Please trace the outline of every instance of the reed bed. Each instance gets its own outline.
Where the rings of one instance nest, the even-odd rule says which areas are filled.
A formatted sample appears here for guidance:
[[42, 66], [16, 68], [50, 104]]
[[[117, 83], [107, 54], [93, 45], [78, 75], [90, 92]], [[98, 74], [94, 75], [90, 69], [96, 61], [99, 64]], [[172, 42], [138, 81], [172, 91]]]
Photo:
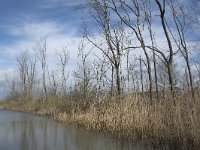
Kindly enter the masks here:
[[179, 143], [183, 145], [183, 146], [192, 145], [196, 147], [200, 146], [200, 106], [199, 101], [194, 101], [187, 95], [176, 97], [173, 99], [169, 97], [158, 101], [156, 98], [151, 104], [148, 98], [143, 98], [139, 96], [131, 95], [127, 95], [119, 101], [114, 97], [110, 98], [106, 98], [100, 101], [93, 100], [88, 106], [88, 108], [83, 110], [81, 105], [74, 103], [67, 104], [68, 109], [62, 101], [49, 99], [45, 104], [42, 100], [38, 100], [27, 102], [20, 102], [22, 103], [11, 101], [0, 105], [6, 109], [9, 109], [17, 111], [22, 111], [31, 112], [35, 113], [39, 115], [48, 116], [58, 121], [72, 123], [75, 125], [80, 125], [86, 128], [94, 130], [102, 130], [110, 133], [116, 136], [121, 138], [138, 139], [142, 139], [146, 141], [151, 142], [155, 144], [166, 143]]

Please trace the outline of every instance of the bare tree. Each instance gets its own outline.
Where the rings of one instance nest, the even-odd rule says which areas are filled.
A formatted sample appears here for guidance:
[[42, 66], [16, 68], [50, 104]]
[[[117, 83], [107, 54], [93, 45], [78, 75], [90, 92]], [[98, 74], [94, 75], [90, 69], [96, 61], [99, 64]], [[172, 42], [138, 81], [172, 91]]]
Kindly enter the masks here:
[[126, 64], [127, 76], [127, 80], [128, 84], [127, 82], [128, 86], [127, 84], [128, 88], [128, 94], [130, 91], [130, 69], [129, 65], [130, 67], [129, 59], [130, 61], [129, 54], [130, 56], [130, 52], [128, 49], [126, 57]]
[[60, 61], [59, 66], [59, 67], [61, 71], [61, 79], [62, 77], [61, 86], [61, 93], [62, 95], [66, 95], [66, 83], [68, 76], [67, 74], [66, 76], [66, 65], [68, 64], [69, 58], [69, 52], [67, 51], [67, 47], [63, 47], [62, 50], [58, 51], [57, 54], [59, 61]]
[[180, 3], [173, 4], [175, 3], [170, 0], [168, 2], [168, 3], [171, 9], [173, 17], [173, 21], [174, 21], [177, 32], [176, 36], [171, 30], [171, 33], [174, 41], [179, 49], [186, 63], [188, 75], [189, 77], [189, 87], [193, 98], [194, 98], [193, 81], [193, 79], [190, 65], [189, 56], [189, 50], [190, 50], [186, 40], [187, 38], [186, 36], [187, 30], [189, 27], [189, 23], [187, 19], [188, 19], [186, 11], [183, 6], [182, 7]]
[[[94, 60], [94, 65], [93, 69], [94, 75], [93, 77], [96, 83], [95, 83], [96, 99], [97, 97], [100, 101], [100, 99], [102, 95], [102, 94], [106, 87], [110, 82], [108, 84], [107, 79], [108, 79], [107, 75], [108, 71], [110, 68], [109, 62], [107, 62], [105, 57], [104, 55], [103, 59], [99, 58], [99, 56], [97, 56], [97, 59], [99, 60]], [[111, 97], [113, 93], [113, 89], [112, 80], [111, 82]]]
[[138, 92], [139, 91], [139, 87], [137, 87], [138, 78], [138, 74], [136, 69], [137, 67], [136, 63], [137, 59], [130, 59], [129, 62], [129, 66], [130, 78], [132, 87], [134, 92]]
[[29, 70], [27, 75], [28, 79], [28, 87], [27, 85], [28, 90], [28, 94], [30, 97], [34, 97], [32, 95], [33, 88], [35, 83], [36, 77], [36, 68], [37, 58], [34, 54], [34, 56], [30, 58], [29, 65], [29, 69], [27, 70]]
[[160, 54], [163, 59], [162, 59], [167, 68], [168, 73], [168, 77], [170, 86], [170, 90], [173, 96], [174, 94], [174, 86], [175, 82], [174, 84], [173, 71], [173, 61], [174, 55], [178, 52], [176, 51], [175, 53], [172, 45], [172, 43], [169, 32], [166, 21], [165, 13], [166, 11], [166, 0], [162, 0], [162, 2], [159, 0], [155, 0], [156, 3], [159, 10], [159, 14], [162, 27], [163, 31], [164, 31], [164, 35], [166, 39], [167, 42], [169, 55], [166, 56], [166, 55], [163, 51], [158, 48], [154, 47], [148, 47], [154, 50]]
[[6, 98], [8, 100], [13, 100], [18, 101], [20, 97], [19, 98], [20, 94], [21, 91], [19, 91], [19, 87], [18, 80], [16, 79], [18, 79], [15, 74], [14, 74], [12, 78], [10, 78], [6, 77], [7, 82], [10, 90]]
[[86, 98], [88, 98], [91, 82], [92, 79], [91, 74], [91, 68], [87, 60], [90, 53], [90, 51], [88, 52], [84, 52], [84, 49], [86, 45], [85, 46], [82, 42], [79, 47], [79, 52], [78, 56], [81, 60], [80, 64], [78, 66], [78, 70], [76, 71], [74, 71], [74, 76], [76, 80], [77, 85], [80, 89], [80, 91], [81, 91], [83, 95], [83, 99], [84, 101], [89, 100]]
[[150, 98], [152, 101], [152, 96], [153, 84], [151, 68], [151, 59], [149, 54], [147, 50], [143, 34], [145, 23], [145, 14], [147, 13], [146, 11], [147, 1], [137, 1], [139, 0], [127, 1], [128, 2], [121, 0], [118, 1], [112, 0], [113, 7], [112, 10], [114, 10], [122, 22], [130, 29], [131, 29], [136, 37], [140, 44], [139, 46], [129, 46], [129, 48], [134, 48], [132, 49], [138, 48], [142, 48], [143, 51], [145, 55], [147, 64], [147, 69], [149, 81], [149, 88]]
[[48, 92], [47, 94], [46, 78], [46, 70], [47, 66], [46, 62], [47, 50], [47, 43], [46, 39], [44, 39], [36, 43], [35, 47], [34, 48], [38, 58], [41, 64], [42, 70], [42, 79], [44, 92], [44, 96], [45, 100], [47, 100], [47, 96]]
[[20, 81], [22, 88], [23, 98], [25, 98], [27, 99], [32, 97], [32, 93], [33, 87], [35, 81], [36, 73], [36, 57], [31, 57], [28, 51], [24, 51], [20, 53], [17, 58], [18, 67], [19, 73]]
[[10, 95], [13, 99], [17, 94], [16, 86], [16, 82], [15, 79], [16, 81], [15, 77], [14, 77], [11, 82], [10, 85], [10, 90], [11, 88]]
[[[152, 22], [153, 17], [152, 19], [152, 14], [151, 1], [147, 0], [145, 0], [143, 3], [144, 5], [145, 19], [149, 33], [150, 38], [152, 47], [155, 47], [156, 44], [154, 34], [152, 25], [153, 21]], [[157, 62], [155, 50], [153, 48], [153, 58], [154, 72], [155, 86], [156, 92], [156, 96], [158, 100], [159, 93], [158, 88], [158, 83], [157, 68]]]
[[144, 85], [143, 76], [143, 72], [142, 65], [143, 67], [142, 63], [143, 59], [142, 61], [141, 55], [139, 59], [140, 65], [140, 74], [141, 86], [142, 92], [142, 96], [144, 96]]
[[22, 91], [24, 92], [22, 92], [24, 96], [27, 94], [27, 77], [29, 65], [29, 61], [30, 55], [29, 57], [28, 51], [24, 51], [20, 53], [18, 57], [17, 55], [17, 60], [19, 73], [20, 81], [22, 87]]
[[111, 21], [111, 16], [110, 18], [111, 13], [109, 9], [109, 1], [107, 0], [95, 0], [90, 2], [91, 13], [95, 21], [98, 25], [100, 29], [100, 34], [102, 35], [103, 41], [106, 43], [102, 43], [99, 41], [95, 41], [95, 39], [93, 36], [93, 40], [88, 34], [87, 30], [85, 30], [85, 35], [88, 40], [97, 48], [102, 52], [104, 56], [106, 56], [110, 63], [114, 68], [116, 78], [116, 82], [117, 94], [120, 96], [122, 92], [122, 80], [121, 68], [122, 58], [126, 52], [124, 46], [124, 42], [126, 39], [123, 27], [121, 23], [120, 22], [116, 23], [116, 24]]
[[57, 95], [58, 88], [58, 84], [55, 76], [55, 72], [53, 70], [50, 74], [50, 95], [54, 97], [58, 96]]

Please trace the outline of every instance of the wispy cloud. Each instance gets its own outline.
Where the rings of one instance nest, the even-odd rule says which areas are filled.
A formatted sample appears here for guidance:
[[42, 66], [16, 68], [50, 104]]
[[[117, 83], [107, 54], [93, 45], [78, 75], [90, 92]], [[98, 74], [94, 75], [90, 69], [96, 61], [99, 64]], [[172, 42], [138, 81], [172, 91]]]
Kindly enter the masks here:
[[71, 8], [75, 7], [79, 8], [79, 9], [83, 7], [77, 7], [78, 6], [82, 6], [86, 4], [86, 1], [84, 0], [75, 0], [77, 1], [71, 0], [44, 0], [43, 3], [42, 3], [38, 6], [41, 8], [45, 8], [43, 9], [48, 8], [59, 8], [57, 7], [62, 8], [66, 7], [64, 8], [68, 8], [72, 7]]
[[[10, 27], [10, 35], [20, 37], [22, 37], [22, 39], [18, 41], [11, 45], [0, 45], [1, 50], [3, 50], [5, 55], [6, 52], [7, 57], [9, 57], [15, 59], [16, 56], [19, 52], [20, 51], [28, 49], [28, 50], [32, 51], [35, 43], [41, 39], [47, 38], [48, 50], [49, 59], [53, 58], [53, 55], [55, 55], [56, 51], [60, 49], [62, 47], [60, 46], [68, 45], [69, 49], [69, 50], [73, 51], [71, 53], [72, 57], [75, 57], [75, 52], [78, 48], [78, 44], [82, 37], [76, 36], [76, 29], [70, 26], [68, 28], [58, 23], [45, 21], [47, 22], [39, 22], [35, 21], [33, 22], [25, 22], [23, 26], [15, 28]], [[0, 54], [1, 57], [3, 55], [1, 54]]]
[[[47, 58], [49, 69], [53, 70], [57, 67], [58, 61], [56, 56], [56, 52], [62, 48], [62, 46], [68, 46], [67, 48], [70, 52], [70, 60], [67, 69], [71, 71], [76, 68], [78, 49], [79, 42], [82, 40], [81, 33], [77, 34], [81, 28], [78, 28], [77, 22], [82, 22], [81, 17], [80, 11], [85, 7], [85, 0], [44, 0], [36, 5], [40, 10], [34, 14], [35, 13], [27, 14], [23, 14], [23, 17], [18, 19], [21, 21], [14, 20], [10, 23], [5, 25], [0, 25], [0, 28], [4, 28], [9, 36], [9, 41], [15, 41], [11, 44], [0, 44], [0, 91], [4, 91], [1, 89], [5, 88], [4, 83], [6, 83], [7, 78], [11, 78], [13, 76], [7, 76], [10, 74], [14, 74], [14, 70], [16, 69], [16, 57], [20, 51], [27, 49], [32, 52], [34, 44], [42, 38], [47, 38], [47, 51], [48, 55]], [[156, 38], [156, 42], [158, 46], [164, 49], [167, 45], [167, 43], [163, 33], [162, 27], [157, 22], [154, 26], [154, 30]], [[148, 31], [144, 31], [143, 36], [144, 34], [145, 40], [150, 46], [151, 42], [149, 38]], [[132, 52], [138, 56], [144, 55], [142, 50], [139, 49]], [[94, 51], [94, 53], [101, 53], [98, 51]], [[87, 25], [90, 26], [90, 21]], [[99, 33], [96, 38], [98, 39]], [[93, 46], [89, 46], [89, 50], [90, 48]], [[2, 92], [0, 95], [1, 97], [1, 94], [6, 92]], [[96, 30], [93, 32], [97, 33]], [[40, 16], [42, 13], [42, 17]], [[80, 12], [77, 14], [75, 13]]]
[[33, 53], [33, 48], [36, 42], [43, 38], [47, 38], [47, 48], [48, 54], [47, 59], [50, 71], [56, 68], [58, 63], [56, 56], [56, 52], [62, 48], [62, 46], [68, 45], [68, 49], [70, 52], [70, 60], [68, 70], [72, 70], [76, 66], [77, 54], [78, 45], [82, 37], [79, 32], [79, 28], [82, 21], [81, 19], [81, 14], [76, 12], [82, 11], [79, 9], [74, 9], [78, 4], [82, 4], [84, 2], [80, 0], [75, 1], [73, 0], [43, 0], [41, 1], [37, 0], [29, 2], [11, 2], [4, 0], [1, 3], [3, 7], [4, 15], [1, 15], [1, 19], [0, 32], [2, 33], [0, 36], [0, 73], [0, 97], [3, 94], [8, 87], [3, 83], [7, 83], [7, 79], [13, 78], [7, 75], [12, 74], [17, 67], [16, 61], [16, 57], [20, 51], [27, 50]]
[[31, 39], [38, 39], [38, 38], [51, 36], [55, 34], [60, 33], [64, 30], [63, 27], [56, 23], [51, 21], [47, 22], [32, 21], [30, 22], [24, 22], [23, 24], [16, 27], [11, 27], [10, 32], [9, 30], [10, 35], [15, 36], [25, 37]]
[[[58, 71], [58, 66], [59, 62], [57, 56], [56, 57], [57, 51], [61, 50], [63, 46], [67, 46], [67, 49], [70, 53], [70, 60], [67, 66], [67, 71], [73, 71], [77, 64], [77, 60], [78, 48], [79, 43], [82, 39], [78, 37], [68, 37], [64, 35], [60, 34], [58, 34], [51, 37], [47, 38], [47, 60], [48, 68], [50, 72], [53, 70], [58, 74], [59, 70]], [[11, 80], [12, 80], [13, 74], [16, 74], [17, 67], [16, 58], [20, 51], [22, 51], [28, 49], [31, 53], [35, 50], [33, 50], [34, 42], [28, 41], [29, 40], [25, 41], [18, 42], [14, 45], [5, 47], [4, 48], [6, 51], [6, 57], [3, 57], [1, 53], [0, 55], [1, 59], [0, 62], [4, 62], [5, 63], [0, 63], [0, 98], [6, 96], [5, 93], [9, 92], [8, 91], [8, 86], [7, 82]], [[39, 71], [40, 69], [40, 65], [38, 61], [38, 65], [37, 70]], [[7, 59], [9, 58], [10, 60]]]

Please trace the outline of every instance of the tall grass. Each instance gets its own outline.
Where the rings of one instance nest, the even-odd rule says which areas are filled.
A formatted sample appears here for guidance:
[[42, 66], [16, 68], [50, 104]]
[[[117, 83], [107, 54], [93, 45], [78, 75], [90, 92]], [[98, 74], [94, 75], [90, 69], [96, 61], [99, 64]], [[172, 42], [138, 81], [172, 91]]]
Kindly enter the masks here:
[[[95, 103], [91, 104], [89, 109], [85, 112], [80, 111], [72, 114], [70, 119], [74, 122], [80, 124], [84, 125], [88, 128], [97, 129], [102, 130], [102, 129], [122, 137], [135, 138], [139, 138], [151, 140], [160, 142], [164, 141], [175, 142], [184, 144], [188, 143], [192, 144], [200, 144], [200, 108], [198, 103], [194, 104], [189, 98], [177, 97], [175, 99], [175, 106], [172, 102], [171, 98], [161, 99], [163, 100], [150, 105], [148, 99], [144, 99], [140, 97], [126, 96], [120, 103], [113, 99], [109, 101], [104, 101], [101, 103]], [[77, 110], [81, 110], [78, 107]]]
[[16, 110], [34, 112], [41, 115], [47, 115], [51, 117], [56, 120], [66, 122], [72, 123], [77, 125], [81, 125], [89, 129], [102, 130], [109, 132], [117, 136], [125, 138], [136, 139], [143, 139], [152, 142], [156, 144], [164, 142], [176, 143], [180, 143], [186, 146], [189, 145], [200, 146], [200, 105], [198, 100], [194, 102], [189, 95], [176, 96], [173, 100], [172, 97], [163, 98], [158, 101], [157, 99], [153, 100], [153, 105], [148, 98], [143, 98], [137, 95], [132, 95], [130, 94], [123, 97], [121, 101], [117, 101], [115, 97], [106, 97], [102, 100], [100, 102], [95, 100], [89, 102], [89, 104], [83, 110], [83, 104], [78, 102], [69, 102], [64, 102], [60, 99], [55, 100], [50, 98], [45, 102], [41, 99], [38, 100], [18, 103], [11, 101], [8, 103], [4, 104], [4, 107], [9, 109]]

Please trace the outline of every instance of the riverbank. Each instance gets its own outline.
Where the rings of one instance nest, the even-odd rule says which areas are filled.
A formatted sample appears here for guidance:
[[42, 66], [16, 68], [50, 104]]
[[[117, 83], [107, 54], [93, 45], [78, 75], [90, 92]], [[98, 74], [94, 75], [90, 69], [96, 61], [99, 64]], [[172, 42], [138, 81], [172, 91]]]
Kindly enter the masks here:
[[63, 122], [71, 123], [78, 126], [79, 125], [83, 126], [88, 129], [97, 130], [102, 130], [110, 133], [118, 137], [122, 138], [137, 139], [141, 139], [145, 141], [153, 143], [157, 145], [164, 143], [181, 144], [185, 150], [186, 147], [198, 148], [200, 144], [200, 106], [196, 101], [195, 105], [189, 97], [177, 97], [175, 102], [168, 98], [162, 99], [163, 100], [150, 105], [147, 99], [139, 98], [141, 97], [126, 96], [120, 103], [114, 99], [107, 100], [103, 100], [100, 102], [94, 102], [90, 103], [88, 108], [84, 110], [78, 105], [75, 103], [68, 104], [68, 107], [64, 106], [64, 102], [60, 100], [48, 100], [44, 102], [43, 100], [21, 101], [13, 101], [5, 102], [0, 104], [1, 108], [14, 111], [30, 112], [38, 115], [47, 116], [55, 120]]

